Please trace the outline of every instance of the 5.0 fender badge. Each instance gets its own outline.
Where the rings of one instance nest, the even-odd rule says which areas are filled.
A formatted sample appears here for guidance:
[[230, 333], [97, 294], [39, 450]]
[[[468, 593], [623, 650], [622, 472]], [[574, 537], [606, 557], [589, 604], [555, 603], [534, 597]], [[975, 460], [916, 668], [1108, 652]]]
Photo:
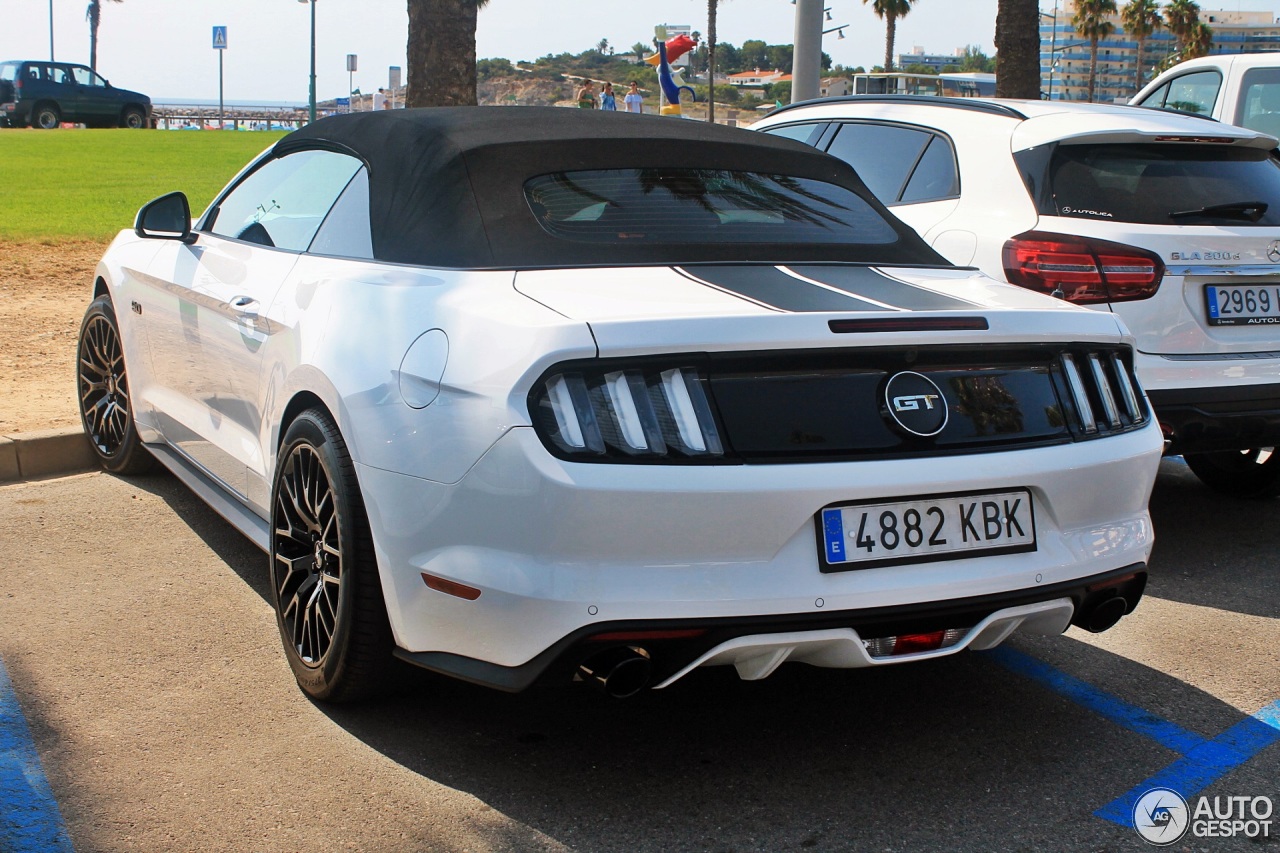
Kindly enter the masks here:
[[910, 434], [922, 437], [931, 437], [940, 433], [946, 426], [949, 415], [948, 406], [940, 388], [928, 377], [913, 371], [902, 371], [889, 378], [884, 387], [884, 407], [893, 423]]

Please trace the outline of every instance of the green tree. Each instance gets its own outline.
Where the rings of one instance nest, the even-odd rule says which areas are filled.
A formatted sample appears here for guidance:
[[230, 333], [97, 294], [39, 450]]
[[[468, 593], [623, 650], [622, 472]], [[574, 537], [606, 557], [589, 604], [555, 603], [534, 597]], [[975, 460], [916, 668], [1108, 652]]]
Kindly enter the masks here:
[[747, 70], [772, 68], [769, 62], [769, 56], [766, 43], [762, 40], [749, 39], [743, 42], [739, 50], [740, 60]]
[[1162, 68], [1167, 67], [1198, 55], [1203, 55], [1200, 51], [1203, 47], [1203, 53], [1207, 53], [1212, 37], [1200, 20], [1200, 8], [1196, 0], [1172, 0], [1164, 10], [1165, 25], [1175, 40], [1177, 49], [1160, 64]]
[[1208, 24], [1198, 20], [1190, 29], [1183, 58], [1190, 59], [1206, 55], [1211, 51], [1213, 36], [1213, 30]]
[[904, 17], [912, 10], [914, 0], [863, 0], [864, 4], [870, 4], [875, 14], [886, 22], [885, 58], [884, 69], [888, 71], [893, 71], [893, 55], [896, 32], [896, 25], [897, 19]]
[[1088, 39], [1090, 46], [1090, 63], [1088, 81], [1087, 100], [1093, 103], [1095, 95], [1098, 44], [1100, 40], [1108, 37], [1114, 32], [1115, 26], [1107, 17], [1117, 12], [1115, 0], [1078, 0], [1075, 14], [1072, 19], [1072, 26], [1080, 36]]
[[[97, 49], [98, 43], [98, 34], [101, 12], [101, 0], [90, 0], [86, 10], [86, 19], [89, 23], [90, 35], [90, 68], [96, 72]], [[111, 0], [111, 2], [122, 2], [122, 0]]]
[[793, 69], [794, 46], [790, 44], [784, 45], [771, 45], [766, 47], [766, 54], [769, 68], [789, 74]]
[[609, 43], [607, 39], [602, 39], [596, 43], [595, 48], [600, 54], [607, 54], [611, 52]]
[[998, 0], [995, 36], [995, 53], [996, 97], [1034, 99], [1040, 99], [1040, 63], [1039, 12], [1036, 0]]
[[1136, 40], [1134, 84], [1135, 94], [1144, 85], [1145, 47], [1146, 39], [1161, 27], [1162, 21], [1157, 0], [1129, 0], [1121, 10], [1121, 16], [1125, 31]]
[[477, 61], [477, 81], [484, 81], [498, 77], [504, 77], [515, 73], [515, 69], [509, 60], [502, 58], [485, 58]]
[[478, 11], [488, 0], [407, 0], [408, 20], [407, 68], [408, 74], [406, 107], [477, 105], [476, 23]]
[[652, 47], [644, 42], [636, 42], [631, 48], [631, 52], [639, 63], [651, 55]]

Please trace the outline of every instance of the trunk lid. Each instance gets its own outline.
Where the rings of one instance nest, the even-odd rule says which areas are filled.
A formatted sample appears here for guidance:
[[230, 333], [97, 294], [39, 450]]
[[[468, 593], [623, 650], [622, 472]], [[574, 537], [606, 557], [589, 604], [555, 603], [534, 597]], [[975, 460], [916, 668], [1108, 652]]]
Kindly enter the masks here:
[[589, 323], [602, 357], [683, 351], [696, 352], [960, 343], [977, 344], [1055, 341], [1118, 342], [1124, 331], [1113, 318], [996, 281], [976, 271], [957, 268], [883, 268], [844, 264], [778, 266], [746, 264], [666, 267], [521, 271], [513, 284], [519, 292], [567, 317]]

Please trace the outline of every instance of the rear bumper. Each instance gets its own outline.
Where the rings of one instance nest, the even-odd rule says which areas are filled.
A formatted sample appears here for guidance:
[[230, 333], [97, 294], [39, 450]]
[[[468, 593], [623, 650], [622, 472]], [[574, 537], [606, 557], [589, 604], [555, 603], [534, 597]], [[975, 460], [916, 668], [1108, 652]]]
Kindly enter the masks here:
[[[391, 626], [405, 657], [422, 665], [511, 690], [522, 689], [577, 644], [617, 626], [693, 626], [704, 644], [681, 653], [666, 677], [723, 641], [748, 634], [864, 627], [864, 619], [885, 620], [905, 612], [913, 618], [982, 602], [970, 621], [946, 620], [944, 628], [971, 627], [1002, 607], [1053, 600], [1083, 589], [1090, 579], [1126, 566], [1146, 564], [1153, 543], [1147, 506], [1161, 450], [1154, 422], [1148, 428], [1097, 440], [998, 453], [813, 464], [678, 466], [596, 465], [564, 462], [549, 455], [530, 428], [511, 429], [457, 484], [438, 483], [358, 464]], [[816, 514], [826, 505], [862, 500], [1006, 489], [1028, 488], [1034, 501], [1037, 550], [836, 572], [821, 572]], [[480, 593], [467, 597], [445, 591], [441, 581]], [[732, 631], [707, 636], [706, 626], [732, 626]]]
[[1171, 441], [1168, 452], [1176, 454], [1280, 446], [1280, 383], [1223, 387], [1170, 389], [1164, 390], [1148, 389], [1148, 397], [1167, 438]]
[[[398, 657], [417, 666], [489, 687], [517, 693], [537, 683], [570, 683], [580, 663], [622, 646], [642, 648], [652, 663], [651, 684], [664, 688], [700, 666], [733, 664], [745, 680], [763, 679], [788, 660], [835, 668], [859, 668], [950, 655], [966, 649], [994, 648], [1016, 631], [1056, 634], [1066, 629], [1073, 616], [1102, 596], [1123, 598], [1130, 613], [1143, 595], [1147, 576], [1144, 564], [1134, 564], [1110, 572], [1028, 590], [945, 601], [835, 612], [710, 619], [679, 619], [596, 623], [580, 628], [520, 666], [505, 666], [449, 653], [396, 651]], [[949, 648], [878, 659], [869, 653], [862, 640], [954, 629], [968, 629], [963, 638]]]

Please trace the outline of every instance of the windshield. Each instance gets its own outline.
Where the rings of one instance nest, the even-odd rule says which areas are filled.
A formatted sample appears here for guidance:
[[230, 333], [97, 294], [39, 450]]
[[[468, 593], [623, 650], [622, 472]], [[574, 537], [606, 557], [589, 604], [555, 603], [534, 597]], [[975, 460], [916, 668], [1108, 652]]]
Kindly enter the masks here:
[[1049, 164], [1049, 193], [1040, 199], [1041, 214], [1146, 224], [1220, 224], [1272, 226], [1280, 224], [1280, 165], [1268, 151], [1256, 148], [1232, 148], [1218, 144], [1144, 144], [1059, 145]]
[[0, 82], [11, 82], [16, 78], [18, 71], [19, 63], [0, 63]]
[[554, 173], [535, 177], [525, 183], [525, 198], [542, 228], [557, 238], [578, 242], [625, 244], [750, 243], [788, 243], [889, 244], [899, 239], [892, 226], [864, 200], [849, 189], [816, 180], [755, 172], [667, 168], [638, 168]]

